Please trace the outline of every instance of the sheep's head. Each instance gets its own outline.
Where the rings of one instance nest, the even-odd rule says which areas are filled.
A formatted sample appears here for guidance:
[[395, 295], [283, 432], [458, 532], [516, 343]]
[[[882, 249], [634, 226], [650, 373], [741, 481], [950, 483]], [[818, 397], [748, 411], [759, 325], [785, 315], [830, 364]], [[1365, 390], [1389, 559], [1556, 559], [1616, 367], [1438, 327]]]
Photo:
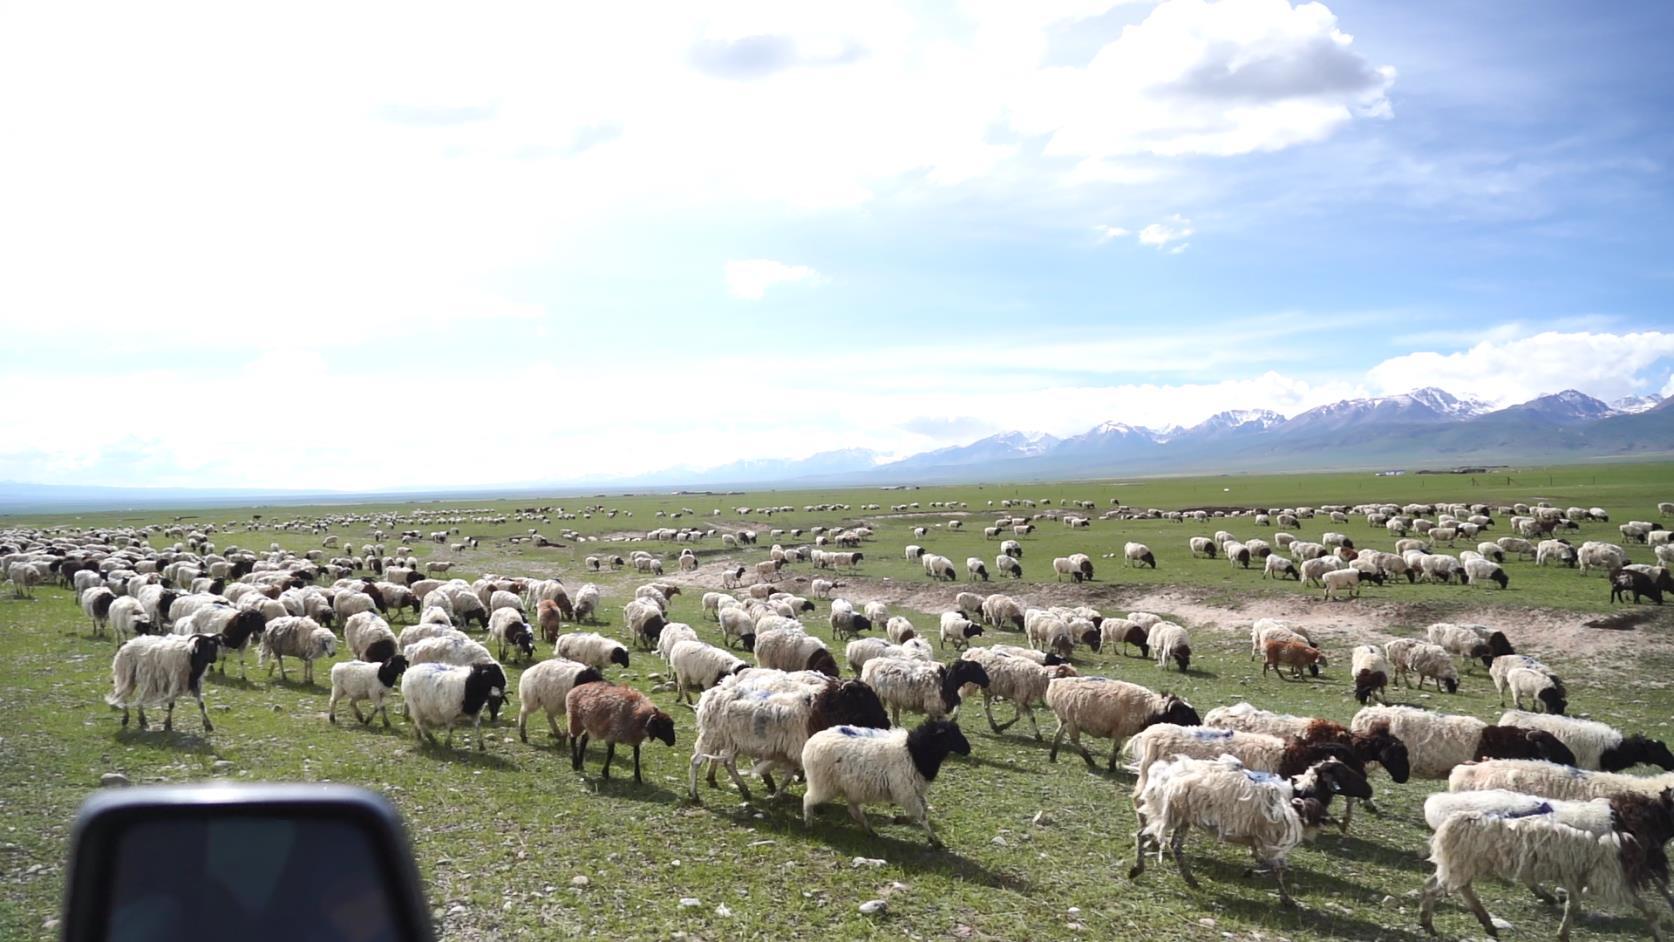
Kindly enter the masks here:
[[1165, 693], [1164, 707], [1154, 722], [1185, 726], [1198, 726], [1202, 725], [1201, 717], [1189, 703], [1179, 697]]
[[658, 740], [671, 747], [675, 745], [675, 725], [671, 716], [660, 710], [654, 710], [645, 723], [645, 732], [648, 738]]
[[619, 645], [613, 648], [609, 659], [610, 663], [616, 664], [624, 668], [629, 667], [630, 661], [628, 649]]
[[1459, 679], [1456, 677], [1448, 677], [1438, 678], [1438, 683], [1442, 684], [1448, 693], [1457, 693], [1459, 685]]

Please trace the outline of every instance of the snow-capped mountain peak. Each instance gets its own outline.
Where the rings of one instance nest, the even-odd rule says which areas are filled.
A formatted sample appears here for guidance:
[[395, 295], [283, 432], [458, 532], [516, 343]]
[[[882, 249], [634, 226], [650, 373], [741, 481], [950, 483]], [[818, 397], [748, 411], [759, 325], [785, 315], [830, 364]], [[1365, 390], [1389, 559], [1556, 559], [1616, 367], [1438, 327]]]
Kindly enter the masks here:
[[1264, 430], [1284, 422], [1286, 417], [1273, 411], [1261, 409], [1229, 410], [1215, 414], [1192, 428], [1191, 432], [1208, 433], [1247, 428]]
[[1492, 411], [1492, 404], [1476, 399], [1461, 399], [1444, 390], [1434, 387], [1425, 387], [1410, 391], [1405, 398], [1427, 407], [1440, 414], [1460, 418], [1470, 417]]
[[1647, 411], [1663, 403], [1663, 397], [1657, 394], [1651, 394], [1644, 396], [1630, 396], [1617, 399], [1609, 403], [1610, 408], [1615, 412], [1621, 414], [1636, 414]]

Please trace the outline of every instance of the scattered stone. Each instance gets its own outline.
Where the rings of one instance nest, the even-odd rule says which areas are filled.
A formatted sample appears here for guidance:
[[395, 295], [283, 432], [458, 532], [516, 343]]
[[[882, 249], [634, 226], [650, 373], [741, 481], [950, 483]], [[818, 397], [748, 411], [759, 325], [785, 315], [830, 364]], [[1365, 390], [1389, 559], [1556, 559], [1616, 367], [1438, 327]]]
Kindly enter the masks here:
[[1215, 919], [1211, 917], [1204, 917], [1198, 920], [1198, 924], [1206, 928], [1214, 928], [1217, 924]]
[[229, 771], [233, 768], [234, 763], [229, 760], [221, 759], [212, 763], [211, 768], [212, 772], [219, 773], [223, 773]]
[[715, 915], [722, 918], [730, 918], [733, 914], [731, 909], [724, 903], [718, 905], [715, 910]]
[[131, 780], [124, 774], [117, 772], [111, 772], [101, 775], [99, 781], [101, 787], [124, 787], [132, 784]]
[[1052, 818], [1042, 809], [1033, 817], [1032, 822], [1036, 827], [1046, 827], [1050, 826], [1054, 823]]
[[991, 841], [992, 844], [1003, 847], [1008, 845], [1008, 843], [1003, 835], [996, 835]]
[[851, 862], [851, 866], [855, 868], [868, 867], [880, 867], [885, 865], [886, 861], [882, 859], [868, 858], [861, 856], [856, 856]]
[[697, 898], [689, 897], [684, 897], [679, 900], [679, 905], [683, 908], [692, 908], [701, 905], [701, 901]]
[[590, 886], [590, 879], [584, 875], [577, 875], [570, 880], [570, 886], [578, 888], [584, 888]]
[[887, 908], [887, 901], [880, 899], [873, 899], [860, 904], [859, 908], [859, 912], [864, 915], [874, 915], [884, 912]]
[[1496, 930], [1501, 931], [1510, 931], [1513, 927], [1512, 923], [1499, 917], [1491, 917], [1491, 920]]

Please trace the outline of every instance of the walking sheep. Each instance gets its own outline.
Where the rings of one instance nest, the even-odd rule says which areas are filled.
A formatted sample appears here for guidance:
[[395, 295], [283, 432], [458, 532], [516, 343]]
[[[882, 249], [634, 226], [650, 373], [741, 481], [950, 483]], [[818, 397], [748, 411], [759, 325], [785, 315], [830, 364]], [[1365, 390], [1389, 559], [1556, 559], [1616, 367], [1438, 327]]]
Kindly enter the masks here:
[[647, 695], [631, 687], [594, 683], [573, 687], [566, 696], [566, 704], [571, 742], [572, 768], [578, 772], [582, 769], [587, 745], [592, 738], [606, 743], [606, 753], [601, 776], [607, 781], [617, 744], [625, 743], [633, 749], [635, 783], [641, 783], [641, 745], [648, 738], [659, 740], [671, 747], [675, 745], [675, 727], [672, 717], [657, 708]]
[[1183, 726], [1201, 725], [1200, 717], [1188, 702], [1170, 693], [1158, 693], [1137, 685], [1098, 676], [1057, 678], [1050, 682], [1044, 701], [1060, 721], [1048, 759], [1055, 762], [1058, 751], [1065, 738], [1082, 756], [1089, 768], [1097, 767], [1092, 755], [1079, 739], [1083, 732], [1095, 737], [1112, 739], [1112, 748], [1107, 768], [1113, 773], [1120, 749], [1125, 739], [1156, 723], [1170, 723]]
[[112, 662], [112, 692], [105, 698], [108, 705], [123, 708], [122, 727], [129, 725], [129, 708], [137, 708], [140, 730], [149, 727], [144, 712], [146, 706], [167, 706], [163, 730], [172, 732], [172, 714], [176, 699], [187, 693], [197, 701], [205, 733], [213, 732], [213, 725], [208, 717], [201, 690], [202, 675], [216, 659], [220, 642], [212, 634], [187, 635], [148, 635], [132, 638], [119, 647]]
[[431, 663], [411, 665], [402, 676], [401, 689], [408, 717], [419, 740], [438, 745], [433, 729], [439, 727], [447, 729], [446, 747], [452, 748], [453, 727], [460, 719], [469, 717], [476, 732], [478, 751], [485, 751], [485, 745], [481, 729], [482, 712], [492, 699], [503, 698], [507, 680], [500, 665], [489, 662], [465, 666]]
[[902, 709], [923, 713], [933, 719], [947, 716], [955, 712], [962, 702], [960, 690], [966, 683], [986, 688], [990, 681], [981, 664], [973, 661], [959, 660], [947, 665], [911, 658], [884, 657], [867, 660], [861, 669], [861, 680], [876, 692], [883, 703], [890, 708], [892, 720], [898, 725]]
[[536, 711], [545, 712], [553, 738], [562, 746], [568, 743], [567, 726], [562, 728], [558, 725], [557, 718], [564, 715], [570, 690], [583, 684], [604, 682], [604, 678], [597, 668], [579, 662], [559, 657], [537, 663], [524, 671], [520, 677], [518, 689], [519, 711], [517, 723], [520, 740], [527, 743], [527, 719]]
[[903, 809], [909, 818], [923, 827], [933, 847], [943, 846], [928, 818], [927, 791], [949, 754], [970, 755], [970, 744], [956, 724], [947, 720], [930, 719], [913, 730], [880, 730], [842, 725], [811, 735], [802, 751], [802, 765], [809, 781], [803, 802], [804, 824], [812, 828], [815, 808], [834, 797], [846, 801], [852, 817], [869, 833], [874, 833], [863, 808], [868, 803], [891, 803]]
[[[381, 713], [386, 730], [391, 726], [387, 710], [387, 696], [399, 682], [408, 665], [404, 656], [394, 654], [383, 662], [349, 661], [333, 665], [330, 676], [332, 688], [328, 706], [328, 719], [333, 724], [337, 723], [336, 706], [340, 700], [347, 700], [357, 720], [364, 726]], [[371, 702], [371, 712], [363, 716], [358, 705], [362, 700]]]
[[1491, 725], [1474, 717], [1437, 713], [1406, 706], [1368, 706], [1357, 712], [1350, 725], [1352, 732], [1367, 734], [1380, 725], [1407, 746], [1413, 776], [1432, 779], [1446, 778], [1454, 767], [1471, 761], [1494, 758], [1534, 758], [1574, 765], [1575, 755], [1553, 735], [1544, 731]]
[[[270, 658], [277, 664], [282, 680], [287, 679], [283, 661], [285, 655], [303, 660], [303, 684], [313, 684], [312, 665], [315, 660], [335, 656], [337, 638], [329, 631], [307, 616], [285, 616], [267, 624], [258, 649], [258, 667], [264, 666]], [[274, 665], [267, 664], [268, 673], [271, 677]]]
[[1498, 725], [1543, 730], [1553, 735], [1574, 753], [1576, 766], [1582, 769], [1620, 772], [1641, 764], [1654, 765], [1666, 770], [1674, 770], [1674, 754], [1665, 743], [1637, 734], [1626, 735], [1604, 723], [1558, 715], [1509, 710], [1498, 719]]

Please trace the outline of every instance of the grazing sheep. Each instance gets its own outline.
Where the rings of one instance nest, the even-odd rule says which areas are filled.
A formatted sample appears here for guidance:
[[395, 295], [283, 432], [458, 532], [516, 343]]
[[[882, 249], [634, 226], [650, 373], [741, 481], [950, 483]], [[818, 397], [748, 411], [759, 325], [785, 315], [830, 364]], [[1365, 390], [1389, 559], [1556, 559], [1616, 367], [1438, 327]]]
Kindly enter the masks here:
[[689, 640], [676, 643], [670, 652], [669, 662], [676, 676], [677, 698], [682, 703], [691, 703], [690, 692], [694, 690], [701, 692], [715, 686], [723, 678], [748, 668], [749, 664], [728, 651], [696, 640]]
[[1497, 583], [1502, 590], [1508, 586], [1509, 579], [1501, 566], [1485, 558], [1472, 558], [1465, 561], [1463, 565], [1464, 577], [1469, 584], [1480, 585], [1489, 582]]
[[909, 619], [903, 616], [889, 617], [885, 625], [886, 636], [891, 643], [898, 645], [918, 636], [916, 630]]
[[799, 626], [761, 630], [757, 634], [753, 652], [760, 667], [789, 671], [815, 671], [836, 678], [839, 674], [837, 662], [822, 640], [806, 633]]
[[978, 581], [989, 582], [989, 574], [986, 565], [982, 559], [977, 557], [967, 557], [965, 564], [969, 578], [973, 581]]
[[1017, 600], [1009, 596], [996, 594], [986, 597], [982, 604], [982, 616], [989, 626], [1002, 630], [1024, 631], [1025, 626], [1025, 615], [1023, 607]]
[[1484, 667], [1491, 667], [1495, 658], [1517, 653], [1503, 633], [1482, 625], [1445, 623], [1437, 623], [1426, 627], [1426, 636], [1430, 642], [1443, 648], [1447, 653], [1470, 659], [1480, 660]]
[[[303, 660], [303, 684], [313, 684], [312, 665], [315, 659], [334, 657], [336, 649], [336, 636], [307, 616], [286, 616], [267, 624], [258, 648], [258, 667], [264, 666], [270, 657], [276, 662], [282, 679], [287, 679], [283, 662], [284, 655]], [[274, 665], [267, 664], [269, 677]]]
[[1537, 758], [1569, 765], [1574, 763], [1574, 754], [1551, 734], [1543, 731], [1491, 725], [1473, 717], [1438, 713], [1407, 706], [1367, 706], [1358, 711], [1350, 725], [1351, 731], [1364, 734], [1381, 725], [1407, 746], [1412, 774], [1420, 778], [1445, 779], [1456, 765], [1482, 759], [1513, 758]]
[[1312, 646], [1316, 646], [1306, 630], [1287, 621], [1269, 618], [1255, 620], [1251, 629], [1251, 640], [1252, 644], [1250, 660], [1263, 656], [1267, 641], [1293, 641]]
[[1553, 735], [1574, 753], [1577, 768], [1610, 772], [1620, 772], [1641, 764], [1655, 765], [1665, 770], [1674, 770], [1674, 755], [1665, 743], [1638, 734], [1626, 735], [1604, 723], [1546, 713], [1537, 713], [1512, 710], [1504, 713], [1498, 720], [1498, 725], [1543, 730]]
[[931, 580], [952, 582], [957, 580], [957, 575], [952, 561], [946, 557], [934, 554], [925, 554], [921, 561], [925, 573]]
[[1015, 559], [1020, 560], [1023, 556], [1023, 549], [1019, 541], [1009, 539], [1002, 542], [1000, 546], [1000, 552]]
[[951, 643], [957, 651], [969, 646], [971, 638], [984, 634], [982, 627], [969, 620], [960, 612], [944, 612], [940, 617], [940, 646], [944, 649]]
[[1514, 705], [1519, 709], [1523, 709], [1525, 698], [1533, 706], [1539, 706], [1547, 713], [1560, 716], [1567, 710], [1567, 692], [1560, 678], [1544, 670], [1522, 667], [1516, 667], [1508, 671], [1506, 677], [1507, 685], [1512, 691]]
[[1194, 825], [1214, 832], [1220, 841], [1248, 846], [1261, 868], [1274, 872], [1282, 907], [1295, 907], [1284, 882], [1285, 861], [1294, 849], [1324, 823], [1327, 804], [1334, 793], [1353, 798], [1369, 798], [1372, 792], [1364, 777], [1337, 759], [1326, 759], [1291, 779], [1247, 769], [1231, 756], [1208, 760], [1183, 757], [1155, 765], [1143, 789], [1135, 794], [1135, 804], [1142, 826], [1136, 834], [1136, 862], [1129, 870], [1129, 880], [1136, 879], [1144, 872], [1148, 846], [1161, 851], [1166, 844], [1186, 884], [1198, 887], [1183, 853], [1188, 830]]
[[1124, 560], [1127, 565], [1136, 567], [1142, 564], [1149, 564], [1152, 569], [1156, 569], [1156, 559], [1153, 553], [1145, 544], [1134, 542], [1127, 542], [1124, 547]]
[[1212, 559], [1217, 557], [1216, 543], [1208, 537], [1190, 537], [1189, 544], [1191, 556]]
[[535, 648], [535, 641], [533, 632], [520, 609], [509, 607], [502, 607], [494, 610], [490, 616], [489, 635], [497, 644], [499, 660], [505, 660], [507, 646], [521, 653], [526, 661], [532, 661]]
[[110, 609], [118, 597], [110, 588], [103, 586], [89, 587], [81, 592], [79, 599], [82, 610], [92, 621], [92, 632], [95, 637], [100, 636], [104, 628], [108, 626]]
[[542, 640], [549, 644], [555, 643], [562, 629], [562, 615], [556, 601], [551, 599], [540, 599], [537, 603], [537, 616], [536, 620]]
[[989, 679], [981, 664], [973, 661], [960, 660], [948, 665], [912, 658], [881, 657], [867, 660], [861, 668], [861, 680], [877, 693], [881, 702], [890, 708], [892, 720], [898, 724], [901, 709], [924, 713], [932, 719], [951, 715], [962, 704], [960, 690], [966, 683], [986, 688]]
[[653, 602], [644, 598], [634, 598], [623, 607], [624, 626], [638, 647], [647, 650], [654, 648], [657, 636], [667, 623], [667, 619], [664, 610]]
[[1625, 566], [1630, 560], [1627, 554], [1620, 546], [1596, 541], [1588, 541], [1583, 543], [1577, 552], [1580, 571], [1583, 575], [1594, 569], [1612, 572]]
[[1026, 613], [1025, 632], [1030, 648], [1041, 651], [1050, 651], [1067, 661], [1071, 656], [1077, 638], [1069, 622], [1052, 613], [1041, 610], [1031, 610]]
[[1351, 598], [1360, 596], [1361, 571], [1351, 568], [1323, 573], [1320, 580], [1324, 588], [1324, 599], [1329, 602], [1335, 594], [1339, 597], [1346, 591]]
[[216, 636], [206, 634], [186, 635], [149, 635], [134, 637], [120, 645], [112, 662], [112, 692], [104, 698], [109, 705], [123, 709], [122, 727], [129, 725], [129, 708], [137, 708], [140, 729], [149, 727], [144, 712], [146, 706], [167, 706], [163, 730], [172, 732], [172, 714], [176, 698], [189, 693], [198, 704], [205, 734], [213, 731], [213, 725], [208, 717], [201, 690], [201, 677], [217, 657], [219, 642]]
[[628, 649], [617, 641], [595, 633], [582, 633], [578, 632], [560, 636], [555, 647], [555, 656], [583, 663], [602, 671], [615, 664], [625, 668], [629, 667], [630, 658]]
[[556, 720], [565, 713], [568, 693], [575, 687], [590, 683], [604, 683], [604, 678], [598, 669], [585, 664], [559, 657], [540, 662], [525, 670], [520, 678], [518, 687], [519, 713], [517, 722], [519, 737], [524, 742], [528, 742], [526, 729], [528, 717], [536, 711], [545, 712], [552, 736], [561, 746], [568, 742], [567, 727], [561, 729]]
[[1368, 644], [1355, 647], [1352, 652], [1351, 673], [1355, 686], [1355, 699], [1364, 706], [1374, 697], [1380, 702], [1385, 702], [1385, 690], [1393, 670], [1383, 651], [1376, 646]]
[[453, 727], [462, 718], [469, 717], [476, 731], [478, 751], [485, 751], [485, 745], [481, 729], [482, 711], [491, 701], [503, 698], [506, 685], [505, 675], [499, 664], [489, 662], [463, 666], [435, 663], [413, 664], [406, 670], [401, 679], [401, 688], [408, 718], [419, 740], [438, 744], [432, 729], [439, 727], [447, 729], [447, 746], [451, 749]]
[[1328, 665], [1325, 655], [1316, 648], [1298, 641], [1267, 641], [1264, 647], [1263, 676], [1271, 668], [1280, 679], [1284, 679], [1283, 668], [1289, 668], [1292, 679], [1301, 678], [1303, 669], [1308, 669], [1315, 676]]
[[719, 610], [718, 619], [725, 643], [731, 645], [736, 642], [747, 651], [753, 649], [756, 637], [755, 624], [748, 611], [739, 606], [729, 606]]
[[837, 796], [847, 802], [851, 816], [869, 833], [874, 833], [863, 809], [864, 804], [887, 802], [901, 807], [909, 818], [923, 827], [933, 847], [942, 845], [928, 818], [927, 790], [949, 754], [970, 755], [970, 745], [956, 723], [946, 720], [930, 719], [913, 730], [877, 730], [863, 727], [839, 726], [812, 734], [803, 748], [801, 763], [809, 780], [803, 803], [804, 824], [812, 828], [815, 808]]
[[1273, 554], [1266, 557], [1263, 569], [1263, 579], [1270, 577], [1277, 579], [1290, 578], [1297, 581], [1301, 581], [1301, 576], [1294, 562], [1287, 558]]
[[1655, 885], [1668, 899], [1668, 862], [1662, 846], [1674, 835], [1674, 792], [1650, 797], [1626, 793], [1609, 799], [1609, 813], [1590, 828], [1573, 813], [1562, 819], [1551, 804], [1537, 804], [1532, 813], [1494, 809], [1463, 811], [1444, 817], [1429, 843], [1436, 872], [1424, 882], [1419, 921], [1426, 931], [1435, 935], [1433, 920], [1435, 903], [1449, 892], [1458, 891], [1489, 935], [1498, 938], [1497, 923], [1474, 892], [1474, 882], [1488, 877], [1535, 886], [1555, 883], [1566, 889], [1559, 938], [1567, 942], [1583, 890], [1600, 903], [1632, 905], [1646, 920], [1653, 938], [1661, 939], [1656, 916], [1639, 893], [1647, 883]]
[[1151, 626], [1148, 633], [1147, 644], [1154, 652], [1158, 667], [1164, 667], [1169, 660], [1175, 661], [1180, 671], [1184, 674], [1189, 668], [1191, 653], [1191, 647], [1186, 629], [1177, 624], [1164, 621]]
[[[383, 662], [351, 661], [334, 664], [330, 672], [332, 690], [328, 704], [328, 718], [331, 723], [336, 724], [336, 706], [340, 700], [347, 700], [357, 720], [364, 726], [381, 713], [385, 728], [390, 728], [386, 698], [400, 680], [408, 665], [403, 655], [395, 654]], [[362, 700], [371, 702], [371, 712], [363, 716], [358, 705]]]
[[854, 637], [864, 632], [873, 630], [872, 622], [867, 616], [856, 611], [851, 603], [843, 599], [834, 599], [831, 604], [828, 619], [834, 639], [839, 640], [850, 637]]
[[586, 748], [591, 739], [603, 740], [607, 747], [601, 776], [607, 781], [617, 743], [625, 743], [632, 747], [634, 759], [634, 782], [641, 783], [641, 744], [648, 738], [659, 740], [671, 747], [675, 745], [675, 726], [672, 717], [657, 708], [647, 695], [631, 687], [594, 683], [572, 687], [566, 697], [566, 709], [571, 740], [572, 767], [576, 772], [582, 769]]
[[1395, 669], [1397, 684], [1408, 685], [1407, 673], [1415, 673], [1418, 677], [1417, 687], [1421, 690], [1426, 679], [1434, 680], [1438, 691], [1444, 688], [1450, 693], [1457, 693], [1460, 679], [1452, 658], [1447, 650], [1436, 644], [1407, 639], [1397, 639], [1386, 644], [1385, 649], [1388, 660]]
[[1081, 733], [1114, 741], [1107, 769], [1114, 772], [1119, 751], [1125, 739], [1156, 723], [1170, 723], [1183, 726], [1200, 725], [1200, 717], [1189, 703], [1170, 693], [1158, 693], [1137, 685], [1098, 676], [1057, 678], [1050, 683], [1044, 700], [1060, 721], [1048, 759], [1053, 762], [1065, 738], [1083, 757], [1090, 769], [1097, 765], [1090, 752], [1080, 741]]

